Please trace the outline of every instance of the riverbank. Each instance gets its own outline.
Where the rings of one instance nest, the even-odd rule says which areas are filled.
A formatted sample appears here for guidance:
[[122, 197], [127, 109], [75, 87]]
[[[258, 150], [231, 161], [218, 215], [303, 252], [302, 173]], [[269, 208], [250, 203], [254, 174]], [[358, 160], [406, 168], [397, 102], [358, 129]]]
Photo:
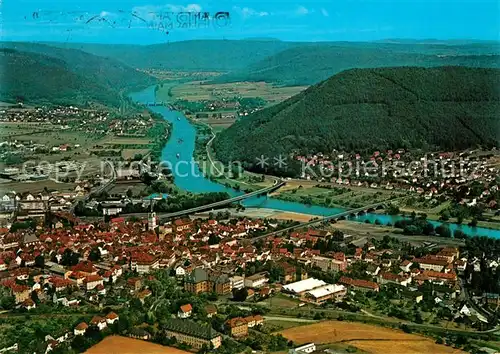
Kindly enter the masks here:
[[[173, 111], [163, 106], [148, 107], [154, 112], [160, 114], [173, 125], [171, 138], [163, 148], [161, 156], [163, 161], [167, 161], [176, 166], [174, 170], [174, 182], [179, 188], [192, 193], [215, 192], [226, 192], [232, 196], [244, 194], [243, 189], [237, 190], [225, 186], [204, 176], [194, 158], [195, 152], [196, 130], [191, 121], [179, 112]], [[346, 211], [346, 208], [324, 207], [295, 202], [285, 201], [266, 196], [264, 197], [253, 197], [240, 202], [244, 207], [264, 208], [279, 210], [285, 213], [289, 212], [319, 216], [334, 215]], [[482, 235], [500, 239], [500, 230], [476, 227], [449, 225], [450, 231], [460, 230], [471, 236]], [[374, 214], [367, 214], [357, 218], [356, 221], [363, 222], [367, 220], [372, 224], [378, 219], [383, 224], [393, 223], [404, 218], [397, 216]], [[155, 102], [154, 86], [134, 94], [133, 99], [140, 102]], [[430, 220], [433, 225], [437, 226], [442, 223]], [[362, 205], [371, 204], [367, 202]]]

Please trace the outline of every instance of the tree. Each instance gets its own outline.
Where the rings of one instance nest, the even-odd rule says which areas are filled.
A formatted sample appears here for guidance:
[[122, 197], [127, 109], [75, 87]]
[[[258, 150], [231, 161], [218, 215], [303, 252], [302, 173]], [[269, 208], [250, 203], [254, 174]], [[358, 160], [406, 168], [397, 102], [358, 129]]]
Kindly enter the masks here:
[[241, 302], [245, 301], [248, 295], [248, 290], [245, 288], [241, 288], [243, 289], [233, 289], [233, 300], [236, 301]]
[[35, 266], [40, 268], [44, 268], [45, 263], [45, 259], [44, 259], [43, 255], [39, 255], [35, 257]]
[[11, 295], [9, 289], [7, 288], [2, 287], [1, 289], [0, 287], [0, 307], [5, 310], [12, 310], [15, 304], [15, 299], [13, 295]]
[[89, 254], [88, 259], [89, 260], [93, 262], [96, 262], [100, 260], [101, 256], [101, 254], [98, 248], [96, 247], [92, 249]]
[[443, 224], [441, 225], [440, 225], [436, 228], [436, 232], [439, 236], [443, 237], [447, 237], [448, 238], [452, 236], [449, 227]]

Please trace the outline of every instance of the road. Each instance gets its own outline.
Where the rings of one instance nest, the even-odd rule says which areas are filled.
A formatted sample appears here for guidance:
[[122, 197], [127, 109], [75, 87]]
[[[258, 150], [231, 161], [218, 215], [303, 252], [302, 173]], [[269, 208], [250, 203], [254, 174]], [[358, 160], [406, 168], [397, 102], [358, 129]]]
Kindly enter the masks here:
[[265, 321], [269, 320], [282, 321], [288, 322], [305, 323], [316, 323], [319, 321], [317, 320], [307, 319], [303, 318], [299, 318], [283, 316], [264, 316]]
[[238, 196], [232, 198], [209, 204], [189, 209], [171, 213], [158, 214], [160, 220], [165, 219], [186, 215], [202, 211], [229, 204], [263, 194], [270, 192], [279, 188], [287, 183], [283, 181], [276, 180], [273, 186], [266, 187], [259, 190]]

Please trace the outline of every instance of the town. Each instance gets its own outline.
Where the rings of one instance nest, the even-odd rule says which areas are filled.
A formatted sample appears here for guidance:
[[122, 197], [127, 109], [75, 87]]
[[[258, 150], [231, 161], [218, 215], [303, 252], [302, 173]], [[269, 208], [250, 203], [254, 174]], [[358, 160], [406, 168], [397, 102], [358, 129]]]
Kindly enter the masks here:
[[[247, 347], [268, 352], [299, 347], [279, 334], [273, 334], [287, 318], [309, 318], [312, 323], [329, 319], [388, 319], [386, 324], [407, 330], [427, 329], [439, 337], [444, 333], [486, 333], [497, 326], [496, 312], [500, 305], [498, 273], [500, 243], [485, 239], [472, 239], [457, 247], [442, 247], [428, 242], [417, 244], [387, 236], [381, 239], [372, 239], [357, 247], [352, 235], [347, 235], [331, 226], [298, 229], [279, 237], [258, 238], [281, 227], [284, 221], [232, 217], [219, 213], [211, 218], [183, 218], [161, 223], [154, 212], [144, 220], [121, 217], [90, 223], [66, 214], [54, 214], [51, 226], [33, 225], [29, 228], [0, 230], [0, 265], [1, 305], [5, 313], [29, 314], [30, 318], [46, 317], [43, 329], [35, 331], [31, 326], [20, 335], [7, 329], [2, 335], [2, 347], [8, 349], [14, 346], [21, 351], [40, 350], [36, 338], [43, 338], [44, 353], [67, 348], [83, 350], [114, 333], [181, 348], [205, 351], [223, 349], [238, 353]], [[459, 347], [473, 344], [459, 335], [460, 340], [449, 344]], [[61, 324], [57, 314], [69, 318]]]

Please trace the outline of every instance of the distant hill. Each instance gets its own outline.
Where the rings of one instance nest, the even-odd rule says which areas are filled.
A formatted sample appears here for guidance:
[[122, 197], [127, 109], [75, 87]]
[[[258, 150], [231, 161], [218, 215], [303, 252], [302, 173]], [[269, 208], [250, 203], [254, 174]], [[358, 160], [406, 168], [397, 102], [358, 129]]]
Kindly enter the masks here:
[[249, 38], [241, 40], [193, 40], [151, 45], [117, 45], [66, 43], [48, 43], [52, 46], [77, 49], [96, 55], [112, 58], [134, 68], [152, 68], [183, 71], [217, 71], [227, 73], [217, 78], [213, 82], [264, 81], [282, 85], [307, 85], [314, 84], [342, 71], [352, 68], [360, 68], [406, 66], [421, 66], [428, 67], [448, 65], [458, 65], [480, 67], [500, 67], [500, 42], [482, 41], [391, 40], [376, 42], [285, 42], [270, 38]]
[[234, 71], [216, 78], [214, 82], [222, 83], [244, 81], [262, 81], [274, 83], [280, 85], [307, 85], [314, 84], [346, 69], [404, 66], [416, 66], [429, 67], [455, 65], [477, 67], [500, 68], [500, 55], [494, 55], [495, 49], [490, 45], [467, 45], [459, 46], [390, 44], [384, 43], [341, 43], [333, 45], [321, 43], [290, 48], [252, 64], [243, 69]]
[[150, 45], [115, 45], [72, 43], [47, 43], [53, 46], [77, 49], [96, 55], [115, 59], [135, 68], [150, 68], [185, 71], [220, 71], [225, 72], [243, 68], [250, 64], [289, 48], [297, 45], [297, 43], [280, 41], [269, 39], [252, 39], [248, 40], [193, 40]]
[[425, 68], [402, 67], [398, 68], [353, 69], [342, 72], [300, 93], [281, 103], [253, 114], [240, 120], [218, 135], [213, 145], [218, 158], [225, 162], [242, 160], [247, 168], [256, 170], [256, 157], [263, 155], [272, 158], [281, 154], [288, 156], [291, 152], [306, 153], [329, 152], [335, 149], [361, 152], [392, 148], [459, 149], [479, 145], [500, 146], [500, 122], [497, 117], [500, 106], [500, 70], [458, 67]]
[[1, 99], [5, 101], [14, 101], [23, 97], [28, 102], [83, 104], [90, 101], [110, 106], [119, 107], [125, 102], [124, 93], [128, 91], [141, 89], [156, 83], [156, 79], [112, 59], [100, 57], [74, 49], [63, 49], [35, 43], [25, 43], [5, 42], [1, 44], [2, 62], [2, 78]]

